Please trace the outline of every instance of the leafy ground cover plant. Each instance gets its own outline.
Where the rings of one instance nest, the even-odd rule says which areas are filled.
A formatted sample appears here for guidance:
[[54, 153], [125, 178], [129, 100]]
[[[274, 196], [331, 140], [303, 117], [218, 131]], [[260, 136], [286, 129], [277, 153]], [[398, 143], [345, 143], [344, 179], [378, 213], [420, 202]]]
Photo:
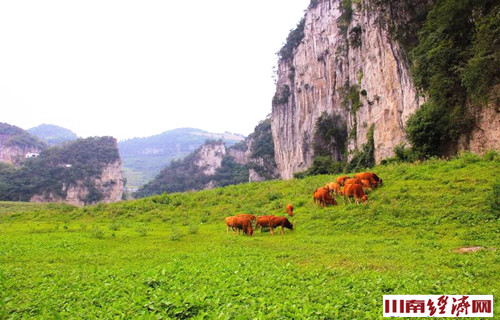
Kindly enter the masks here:
[[[344, 205], [340, 199], [338, 206], [322, 208], [312, 202], [312, 192], [335, 177], [324, 175], [282, 181], [244, 184], [197, 192], [167, 194], [138, 200], [79, 208], [70, 206], [0, 203], [0, 316], [4, 318], [193, 318], [248, 319], [313, 318], [317, 319], [380, 318], [382, 314], [382, 295], [390, 294], [498, 294], [500, 279], [498, 268], [499, 221], [493, 196], [498, 192], [496, 178], [500, 173], [498, 157], [481, 157], [468, 154], [448, 161], [433, 159], [418, 163], [393, 163], [372, 169], [384, 179], [384, 185], [370, 192], [367, 205]], [[286, 230], [284, 236], [257, 232], [251, 237], [226, 234], [224, 216], [241, 213], [285, 215], [286, 203], [294, 204], [294, 231]], [[457, 248], [481, 246], [478, 252], [459, 254]], [[103, 231], [101, 238], [91, 236], [96, 228]], [[146, 226], [148, 231], [143, 236], [137, 230]], [[121, 227], [109, 230], [112, 223]], [[190, 232], [195, 225], [198, 232]], [[500, 312], [496, 304], [494, 313]]]

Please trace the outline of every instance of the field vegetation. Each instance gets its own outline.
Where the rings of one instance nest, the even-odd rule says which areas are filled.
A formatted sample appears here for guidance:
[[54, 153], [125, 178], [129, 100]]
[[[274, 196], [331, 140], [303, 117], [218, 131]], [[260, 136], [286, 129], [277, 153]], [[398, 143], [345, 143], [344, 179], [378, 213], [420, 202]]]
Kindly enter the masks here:
[[[0, 202], [0, 319], [95, 318], [174, 319], [251, 319], [373, 319], [382, 317], [382, 295], [387, 294], [492, 294], [497, 297], [500, 286], [499, 224], [500, 156], [492, 152], [483, 157], [466, 154], [448, 161], [433, 159], [414, 164], [393, 162], [373, 169], [384, 180], [384, 185], [369, 193], [368, 205], [344, 205], [340, 199], [338, 206], [322, 208], [313, 203], [312, 194], [315, 189], [333, 180], [335, 176], [321, 175], [289, 180], [244, 184], [195, 192], [166, 194], [106, 205], [100, 204], [79, 208], [63, 204], [40, 204]], [[240, 213], [284, 215], [287, 202], [294, 205], [294, 231], [286, 230], [284, 236], [256, 232], [253, 237], [227, 234], [224, 217]], [[482, 250], [473, 253], [457, 254], [457, 248], [479, 246]], [[499, 304], [495, 304], [494, 314], [500, 313]]]

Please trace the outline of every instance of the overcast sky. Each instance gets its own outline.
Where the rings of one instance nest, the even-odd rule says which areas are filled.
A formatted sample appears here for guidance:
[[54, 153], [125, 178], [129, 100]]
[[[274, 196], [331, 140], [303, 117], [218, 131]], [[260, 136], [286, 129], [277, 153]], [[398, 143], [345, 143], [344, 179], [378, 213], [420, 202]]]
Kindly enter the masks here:
[[295, 28], [310, 0], [255, 0], [251, 1], [221, 0], [159, 1], [151, 0], [133, 1], [89, 0], [83, 1], [61, 0], [30, 1], [0, 1], [0, 121], [26, 129], [45, 123], [58, 125], [70, 129], [81, 137], [110, 135], [120, 139], [148, 136], [179, 127], [193, 127], [215, 132], [229, 131], [246, 135], [271, 112], [271, 102], [274, 91], [273, 68], [277, 61], [275, 53], [280, 49], [291, 29]]

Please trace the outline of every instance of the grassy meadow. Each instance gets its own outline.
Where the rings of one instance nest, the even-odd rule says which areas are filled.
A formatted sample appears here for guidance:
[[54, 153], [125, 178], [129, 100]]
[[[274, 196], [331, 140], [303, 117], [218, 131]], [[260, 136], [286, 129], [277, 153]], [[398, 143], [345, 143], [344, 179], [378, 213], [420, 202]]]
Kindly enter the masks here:
[[[382, 295], [387, 294], [493, 294], [497, 301], [500, 284], [500, 199], [500, 157], [491, 153], [484, 157], [469, 154], [447, 161], [435, 159], [416, 164], [390, 164], [372, 169], [383, 179], [384, 185], [368, 194], [368, 205], [344, 205], [340, 199], [338, 206], [322, 208], [313, 203], [312, 194], [316, 188], [334, 180], [333, 176], [313, 176], [306, 179], [244, 184], [204, 191], [170, 194], [106, 205], [102, 204], [80, 208], [62, 204], [0, 203], [0, 319], [169, 319], [378, 319], [382, 317]], [[225, 216], [241, 213], [284, 215], [288, 202], [295, 206], [294, 231], [286, 229], [284, 236], [257, 232], [252, 236], [226, 234]], [[481, 246], [482, 250], [472, 253], [457, 253], [457, 248]], [[500, 314], [499, 304], [495, 303], [494, 314]]]

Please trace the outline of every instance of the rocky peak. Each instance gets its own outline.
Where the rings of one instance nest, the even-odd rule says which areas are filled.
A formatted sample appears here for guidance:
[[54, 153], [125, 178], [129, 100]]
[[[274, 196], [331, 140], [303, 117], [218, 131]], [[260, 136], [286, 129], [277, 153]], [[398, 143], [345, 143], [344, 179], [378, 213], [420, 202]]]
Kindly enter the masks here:
[[[355, 2], [336, 0], [320, 0], [314, 2], [306, 12], [304, 24], [303, 39], [296, 45], [292, 58], [280, 60], [278, 67], [277, 93], [273, 102], [272, 125], [278, 169], [283, 178], [291, 178], [294, 172], [305, 170], [311, 165], [314, 154], [313, 147], [316, 120], [324, 112], [337, 116], [340, 121], [346, 124], [348, 140], [346, 144], [349, 152], [360, 148], [366, 141], [366, 132], [374, 124], [375, 158], [377, 162], [392, 155], [395, 146], [406, 140], [404, 125], [408, 117], [424, 102], [418, 95], [409, 73], [404, 53], [399, 44], [390, 40], [385, 29], [379, 23], [380, 11], [368, 1]], [[343, 150], [337, 150], [337, 154], [342, 154]]]
[[223, 141], [219, 140], [220, 141], [209, 142], [202, 146], [197, 152], [197, 156], [195, 161], [195, 165], [202, 170], [204, 175], [214, 175], [217, 169], [221, 167], [223, 157], [226, 155], [226, 147]]

